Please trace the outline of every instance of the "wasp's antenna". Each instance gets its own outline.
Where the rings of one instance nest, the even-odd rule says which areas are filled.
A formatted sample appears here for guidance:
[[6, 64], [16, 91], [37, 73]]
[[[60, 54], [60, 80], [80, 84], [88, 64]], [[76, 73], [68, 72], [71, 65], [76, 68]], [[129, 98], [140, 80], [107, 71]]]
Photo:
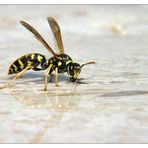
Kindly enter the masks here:
[[79, 67], [81, 68], [86, 65], [93, 64], [97, 63], [93, 61], [92, 62], [88, 62], [84, 64], [83, 64]]

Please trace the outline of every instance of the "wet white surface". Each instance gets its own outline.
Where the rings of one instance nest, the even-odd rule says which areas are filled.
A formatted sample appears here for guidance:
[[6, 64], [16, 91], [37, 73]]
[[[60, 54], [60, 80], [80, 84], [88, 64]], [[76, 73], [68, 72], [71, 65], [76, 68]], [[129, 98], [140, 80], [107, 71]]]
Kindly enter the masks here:
[[6, 84], [14, 76], [7, 76], [6, 73], [12, 61], [25, 54], [34, 52], [43, 54], [50, 58], [51, 56], [33, 36], [19, 24], [19, 20], [25, 20], [31, 24], [44, 36], [51, 46], [55, 49], [52, 34], [45, 17], [51, 16], [56, 18], [61, 28], [66, 53], [70, 55], [74, 61], [82, 63], [93, 60], [96, 61], [96, 65], [90, 65], [84, 68], [80, 76], [84, 78], [83, 84], [71, 84], [66, 74], [59, 76], [59, 82], [60, 86], [57, 90], [54, 82], [48, 84], [48, 92], [43, 92], [44, 72], [40, 72], [28, 71], [10, 87], [0, 90], [0, 143], [148, 143], [148, 55], [148, 5], [66, 5], [0, 5], [0, 86]]

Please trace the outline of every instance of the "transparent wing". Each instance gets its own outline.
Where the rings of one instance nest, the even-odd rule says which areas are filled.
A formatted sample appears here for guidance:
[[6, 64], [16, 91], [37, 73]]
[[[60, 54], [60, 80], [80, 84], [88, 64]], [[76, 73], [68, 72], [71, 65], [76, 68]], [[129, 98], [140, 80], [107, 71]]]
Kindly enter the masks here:
[[27, 29], [34, 34], [35, 38], [38, 39], [49, 52], [56, 57], [58, 56], [55, 54], [55, 53], [43, 38], [32, 26], [25, 22], [24, 21], [20, 21], [21, 25], [22, 25]]
[[53, 33], [56, 40], [57, 45], [60, 51], [60, 53], [64, 53], [64, 49], [62, 40], [60, 28], [58, 24], [54, 18], [50, 17], [47, 18], [47, 19]]

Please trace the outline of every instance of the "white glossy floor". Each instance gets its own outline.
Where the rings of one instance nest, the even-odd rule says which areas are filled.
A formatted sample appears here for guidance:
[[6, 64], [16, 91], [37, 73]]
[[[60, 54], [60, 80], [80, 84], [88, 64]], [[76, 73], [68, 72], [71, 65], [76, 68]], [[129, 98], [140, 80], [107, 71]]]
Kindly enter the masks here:
[[[48, 92], [43, 92], [44, 76], [44, 72], [40, 72], [28, 71], [10, 87], [5, 88], [0, 90], [0, 143], [148, 143], [148, 48], [148, 6], [146, 5], [67, 5], [27, 5], [23, 6], [19, 5], [0, 5], [0, 86], [2, 86], [12, 79], [13, 76], [7, 76], [6, 73], [11, 63], [17, 58], [27, 53], [40, 53], [46, 55], [47, 59], [51, 57], [50, 53], [26, 30], [19, 24], [19, 20], [25, 20], [34, 26], [45, 38], [55, 51], [57, 51], [54, 45], [52, 33], [47, 22], [46, 17], [51, 16], [57, 20], [61, 28], [65, 50], [76, 62], [83, 63], [93, 60], [96, 61], [96, 65], [90, 65], [84, 68], [80, 76], [85, 78], [82, 84], [74, 84], [70, 83], [67, 74], [59, 76], [59, 83], [60, 87], [57, 89], [54, 82], [48, 82]], [[54, 81], [54, 76], [52, 76], [52, 81]]]

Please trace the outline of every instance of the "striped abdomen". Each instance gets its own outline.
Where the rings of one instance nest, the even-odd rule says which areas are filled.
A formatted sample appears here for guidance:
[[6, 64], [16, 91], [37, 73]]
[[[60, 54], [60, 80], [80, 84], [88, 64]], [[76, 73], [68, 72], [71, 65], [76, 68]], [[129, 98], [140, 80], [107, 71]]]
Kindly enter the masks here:
[[27, 67], [31, 67], [35, 68], [40, 64], [44, 62], [45, 62], [46, 59], [45, 58], [43, 55], [36, 53], [29, 53], [31, 54], [27, 54], [19, 58], [11, 64], [10, 68], [9, 66], [8, 75], [11, 74], [13, 74], [17, 73], [21, 71]]

